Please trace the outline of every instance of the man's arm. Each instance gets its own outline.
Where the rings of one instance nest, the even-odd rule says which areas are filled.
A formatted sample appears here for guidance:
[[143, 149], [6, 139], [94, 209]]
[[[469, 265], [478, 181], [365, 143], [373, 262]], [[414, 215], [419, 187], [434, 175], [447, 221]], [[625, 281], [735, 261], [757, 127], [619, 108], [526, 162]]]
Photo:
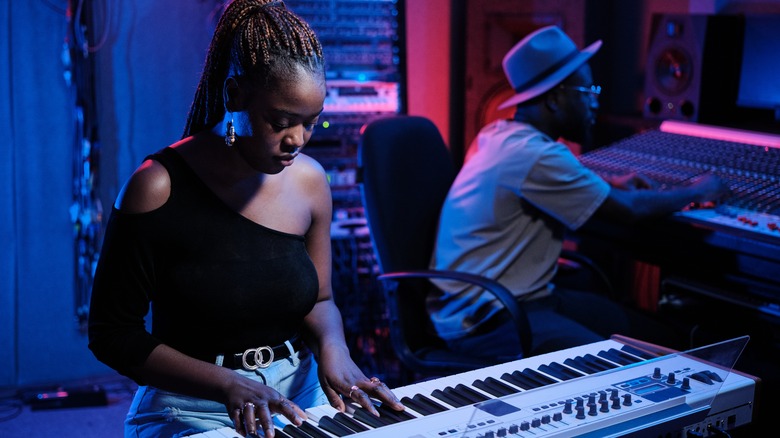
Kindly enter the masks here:
[[667, 188], [653, 188], [648, 184], [625, 184], [625, 180], [618, 185], [613, 184], [608, 197], [595, 213], [597, 217], [631, 223], [646, 218], [666, 215], [680, 210], [687, 205], [693, 202], [700, 203], [719, 200], [729, 192], [728, 186], [719, 178], [712, 174], [706, 174], [695, 178], [688, 183]]

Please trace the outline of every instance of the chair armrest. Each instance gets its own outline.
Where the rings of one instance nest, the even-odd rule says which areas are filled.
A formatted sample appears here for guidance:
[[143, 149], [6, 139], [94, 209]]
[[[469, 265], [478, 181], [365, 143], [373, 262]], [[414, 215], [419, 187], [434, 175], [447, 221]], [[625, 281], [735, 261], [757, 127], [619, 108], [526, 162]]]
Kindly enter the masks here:
[[399, 280], [404, 278], [451, 279], [479, 286], [485, 291], [495, 296], [509, 313], [517, 329], [524, 357], [530, 354], [532, 343], [532, 336], [528, 319], [525, 311], [511, 292], [503, 285], [492, 279], [478, 275], [463, 272], [446, 270], [411, 270], [405, 271], [391, 272], [379, 275], [377, 278], [381, 280]]
[[580, 265], [585, 269], [589, 270], [594, 277], [599, 281], [604, 289], [602, 293], [611, 298], [615, 296], [614, 288], [607, 274], [591, 259], [581, 253], [572, 250], [564, 249], [560, 253], [560, 258], [575, 262]]

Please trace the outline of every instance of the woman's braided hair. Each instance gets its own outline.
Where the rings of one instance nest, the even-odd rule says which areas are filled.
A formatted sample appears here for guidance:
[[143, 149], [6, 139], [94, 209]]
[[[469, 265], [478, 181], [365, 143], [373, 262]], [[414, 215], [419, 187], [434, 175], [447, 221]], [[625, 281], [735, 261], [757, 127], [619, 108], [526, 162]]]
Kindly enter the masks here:
[[230, 75], [247, 77], [254, 84], [267, 89], [278, 84], [279, 79], [290, 77], [296, 64], [304, 67], [307, 71], [324, 74], [324, 62], [321, 44], [311, 27], [302, 19], [290, 10], [279, 0], [233, 0], [227, 6], [219, 20], [210, 45], [202, 75], [191, 106], [183, 136], [187, 137], [203, 130], [210, 129], [222, 119], [225, 113], [225, 105], [222, 87], [226, 78]]

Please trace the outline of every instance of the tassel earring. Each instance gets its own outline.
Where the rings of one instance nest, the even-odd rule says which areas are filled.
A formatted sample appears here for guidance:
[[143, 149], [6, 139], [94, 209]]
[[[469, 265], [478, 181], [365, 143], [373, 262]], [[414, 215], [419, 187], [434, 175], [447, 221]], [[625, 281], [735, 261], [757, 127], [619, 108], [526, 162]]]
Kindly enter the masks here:
[[235, 129], [233, 125], [233, 118], [231, 112], [231, 119], [227, 123], [226, 133], [225, 138], [225, 142], [228, 147], [232, 147], [236, 140]]

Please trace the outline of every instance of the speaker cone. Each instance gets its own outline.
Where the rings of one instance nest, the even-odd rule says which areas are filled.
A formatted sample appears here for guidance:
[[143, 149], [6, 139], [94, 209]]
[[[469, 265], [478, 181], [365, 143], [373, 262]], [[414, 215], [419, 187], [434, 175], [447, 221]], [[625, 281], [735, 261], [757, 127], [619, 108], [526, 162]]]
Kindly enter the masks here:
[[657, 86], [664, 92], [669, 95], [678, 95], [687, 89], [691, 81], [693, 74], [693, 62], [691, 56], [682, 49], [672, 47], [664, 50], [660, 53], [655, 62], [654, 75]]

